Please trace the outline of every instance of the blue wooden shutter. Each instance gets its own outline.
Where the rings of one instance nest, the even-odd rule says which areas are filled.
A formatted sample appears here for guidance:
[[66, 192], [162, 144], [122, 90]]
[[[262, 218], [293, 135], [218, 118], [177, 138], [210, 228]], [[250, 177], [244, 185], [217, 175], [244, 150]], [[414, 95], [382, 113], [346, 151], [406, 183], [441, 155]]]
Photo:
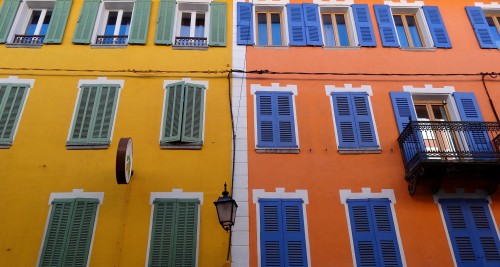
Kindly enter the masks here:
[[376, 42], [374, 34], [373, 26], [372, 25], [371, 18], [367, 4], [354, 4], [350, 7], [352, 7], [357, 34], [359, 46], [376, 47]]
[[253, 7], [252, 3], [241, 2], [237, 2], [237, 45], [254, 45], [253, 28], [253, 12], [252, 7]]
[[145, 44], [146, 42], [148, 31], [149, 22], [151, 10], [152, 0], [136, 0], [133, 9], [133, 19], [128, 40], [128, 44]]
[[175, 200], [163, 199], [156, 199], [154, 202], [154, 208], [152, 222], [151, 237], [148, 261], [148, 266], [169, 266], [173, 258], [174, 249], [173, 245], [175, 241], [175, 215], [177, 206]]
[[334, 106], [335, 120], [339, 143], [338, 145], [339, 149], [358, 148], [359, 146], [356, 130], [355, 115], [353, 109], [351, 105], [351, 98], [350, 93], [336, 93], [332, 93], [333, 104]]
[[477, 7], [467, 6], [466, 11], [475, 33], [481, 48], [497, 48], [498, 46], [494, 43], [493, 38], [489, 30], [489, 26], [484, 15], [483, 11], [481, 7]]
[[20, 2], [20, 0], [4, 0], [1, 8], [0, 9], [0, 43], [5, 43], [12, 26], [12, 24], [15, 18]]
[[356, 259], [356, 265], [364, 267], [367, 266], [379, 266], [379, 259], [378, 255], [373, 222], [371, 216], [369, 203], [367, 199], [363, 200], [359, 199], [348, 199], [347, 201], [349, 212], [353, 243]]
[[268, 266], [284, 266], [285, 260], [283, 233], [282, 205], [280, 200], [264, 199], [259, 199], [260, 211], [260, 238], [261, 260], [261, 266], [265, 267]]
[[163, 130], [160, 142], [173, 142], [181, 140], [182, 124], [182, 119], [184, 107], [184, 92], [185, 94], [184, 86], [185, 82], [177, 82], [179, 83], [170, 84], [166, 89], [166, 96], [164, 105], [163, 122]]
[[158, 10], [158, 15], [156, 27], [155, 44], [172, 45], [172, 37], [174, 25], [174, 18], [175, 14], [176, 4], [175, 0], [160, 0], [160, 4]]
[[318, 4], [313, 4], [303, 3], [303, 11], [304, 15], [306, 39], [307, 45], [316, 46], [323, 46], [321, 26], [318, 8]]
[[303, 212], [302, 209], [303, 200], [282, 200], [283, 223], [282, 226], [284, 237], [284, 242], [285, 252], [284, 250], [285, 258], [285, 266], [294, 266], [298, 267], [303, 266], [303, 267], [308, 266], [306, 247]]
[[186, 83], [184, 87], [184, 105], [182, 125], [182, 134], [181, 141], [186, 142], [202, 142], [203, 126], [204, 100], [205, 92], [205, 88], [204, 86]]
[[438, 7], [436, 6], [423, 6], [422, 8], [427, 21], [434, 43], [435, 47], [440, 48], [451, 48], [451, 42], [447, 33], [447, 31]]
[[387, 199], [369, 199], [374, 225], [374, 231], [376, 236], [377, 246], [381, 266], [402, 266], [402, 264], [399, 247], [390, 205], [390, 201]]
[[353, 112], [355, 116], [355, 125], [358, 143], [360, 148], [373, 148], [378, 147], [375, 132], [375, 130], [367, 93], [351, 93], [351, 97]]
[[483, 199], [440, 199], [440, 204], [442, 208], [450, 241], [452, 245], [455, 258], [458, 267], [475, 266], [498, 266], [500, 263], [500, 242], [494, 226], [493, 219], [489, 211], [488, 202]]
[[304, 22], [302, 6], [301, 4], [287, 4], [288, 25], [289, 35], [289, 46], [305, 46], [306, 44], [305, 24]]
[[62, 40], [71, 8], [72, 4], [72, 0], [57, 0], [55, 3], [54, 9], [51, 17], [45, 37], [43, 42], [47, 44], [48, 43], [58, 44], [62, 42]]
[[278, 147], [293, 148], [297, 148], [295, 133], [294, 111], [293, 109], [292, 92], [278, 92], [275, 93], [276, 105], [276, 111], [277, 125], [275, 125], [276, 132], [278, 132], [278, 141], [277, 143]]
[[90, 43], [100, 4], [100, 0], [85, 0], [83, 4], [76, 28], [73, 38], [73, 43], [86, 44]]
[[0, 145], [11, 145], [13, 141], [15, 131], [18, 124], [27, 94], [29, 85], [17, 84], [5, 84], [0, 86]]
[[[476, 99], [474, 93], [468, 92], [454, 92], [453, 95], [462, 121], [477, 122], [483, 122], [483, 118], [478, 104]], [[469, 147], [468, 150], [474, 152], [489, 152], [493, 151], [493, 147], [486, 131], [481, 131], [484, 127], [483, 123], [479, 123], [473, 127], [478, 130], [471, 130], [467, 131], [467, 139]]]
[[276, 123], [274, 119], [275, 107], [276, 106], [274, 98], [273, 93], [263, 92], [256, 92], [257, 106], [257, 121], [258, 147], [275, 147], [277, 140], [278, 136], [274, 129]]
[[389, 5], [383, 5], [375, 4], [374, 7], [382, 43], [383, 47], [400, 47], [396, 32], [393, 19]]
[[223, 2], [212, 1], [210, 5], [210, 23], [209, 46], [226, 46], [226, 42], [227, 8], [227, 3]]

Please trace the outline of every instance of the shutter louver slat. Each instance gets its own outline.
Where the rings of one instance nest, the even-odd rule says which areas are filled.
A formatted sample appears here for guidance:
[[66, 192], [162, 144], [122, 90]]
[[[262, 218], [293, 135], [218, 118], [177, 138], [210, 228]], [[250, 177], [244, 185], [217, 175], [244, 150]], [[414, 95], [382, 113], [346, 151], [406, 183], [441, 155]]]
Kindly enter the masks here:
[[353, 12], [355, 23], [358, 39], [359, 45], [365, 47], [376, 47], [376, 42], [368, 6], [367, 4], [354, 4], [351, 6]]
[[52, 14], [43, 43], [60, 44], [62, 40], [71, 8], [72, 4], [72, 0], [56, 0], [54, 8]]

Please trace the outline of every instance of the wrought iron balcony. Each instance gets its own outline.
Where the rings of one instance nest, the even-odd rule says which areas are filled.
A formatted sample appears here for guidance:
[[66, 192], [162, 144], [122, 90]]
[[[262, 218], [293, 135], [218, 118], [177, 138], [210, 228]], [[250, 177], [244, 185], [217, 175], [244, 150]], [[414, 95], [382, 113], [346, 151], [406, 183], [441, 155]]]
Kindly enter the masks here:
[[175, 40], [174, 46], [189, 49], [189, 48], [196, 49], [204, 48], [208, 48], [208, 43], [207, 38], [203, 37], [176, 37]]
[[32, 45], [34, 44], [39, 45], [37, 44], [42, 45], [45, 37], [45, 35], [18, 35], [16, 34], [13, 41], [13, 44], [27, 44]]
[[99, 45], [126, 45], [128, 41], [128, 35], [98, 35], [96, 39], [96, 44]]
[[410, 181], [408, 189], [410, 194], [414, 193], [419, 178], [431, 178], [433, 193], [437, 192], [441, 186], [442, 178], [452, 178], [456, 180], [463, 178], [467, 180], [486, 180], [486, 189], [491, 193], [495, 192], [500, 176], [500, 123], [494, 122], [428, 121], [410, 121], [399, 137], [398, 140], [403, 159], [406, 174], [404, 178]]

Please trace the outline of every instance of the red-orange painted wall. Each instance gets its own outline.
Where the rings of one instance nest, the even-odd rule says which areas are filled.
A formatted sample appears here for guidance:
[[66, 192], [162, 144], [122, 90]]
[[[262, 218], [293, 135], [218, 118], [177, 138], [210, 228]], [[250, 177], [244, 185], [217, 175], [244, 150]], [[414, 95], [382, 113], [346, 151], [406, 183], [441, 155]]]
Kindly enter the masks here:
[[[430, 83], [434, 87], [453, 86], [457, 92], [474, 92], [480, 106], [485, 121], [495, 121], [495, 117], [479, 75], [473, 76], [427, 76], [421, 77], [373, 76], [267, 75], [247, 75], [248, 101], [249, 197], [251, 201], [253, 189], [263, 189], [274, 192], [276, 187], [284, 187], [287, 193], [303, 188], [308, 191], [309, 203], [306, 207], [311, 262], [312, 266], [353, 266], [352, 254], [345, 209], [340, 201], [339, 190], [348, 189], [357, 192], [366, 187], [371, 188], [372, 192], [378, 192], [382, 189], [394, 189], [396, 199], [394, 207], [407, 266], [453, 266], [453, 260], [439, 209], [428, 187], [419, 186], [414, 197], [408, 194], [401, 155], [397, 141], [398, 131], [389, 94], [390, 91], [403, 91], [404, 84], [420, 87]], [[279, 48], [247, 47], [246, 69], [297, 72], [366, 73], [475, 73], [500, 71], [500, 51], [496, 49], [480, 49], [464, 7], [474, 5], [474, 1], [458, 0], [424, 0], [425, 5], [438, 5], [454, 48], [418, 52], [382, 47], [372, 4], [383, 4], [383, 0], [373, 1], [354, 1], [368, 4], [378, 47], [349, 50], [331, 50], [320, 47], [295, 47]], [[282, 86], [293, 84], [297, 86], [298, 95], [294, 97], [300, 154], [263, 154], [255, 152], [255, 100], [249, 89], [251, 84], [270, 85], [277, 82]], [[330, 98], [325, 94], [325, 85], [343, 86], [350, 83], [355, 87], [370, 85], [373, 92], [371, 103], [382, 154], [348, 155], [338, 153], [335, 136]], [[250, 266], [258, 266], [257, 250], [256, 207], [251, 203], [249, 208], [250, 224]], [[500, 114], [500, 78], [485, 77], [486, 83], [495, 107]], [[500, 221], [500, 192], [491, 196], [491, 209], [498, 225]], [[313, 1], [291, 1], [291, 3], [304, 3]], [[449, 192], [454, 192], [454, 188], [445, 188]]]

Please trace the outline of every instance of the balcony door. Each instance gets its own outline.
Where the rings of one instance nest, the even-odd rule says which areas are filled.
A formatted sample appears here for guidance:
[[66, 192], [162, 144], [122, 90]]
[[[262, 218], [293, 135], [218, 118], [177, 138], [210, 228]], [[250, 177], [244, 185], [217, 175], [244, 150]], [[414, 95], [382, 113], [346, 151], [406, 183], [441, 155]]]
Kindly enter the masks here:
[[455, 153], [455, 148], [454, 139], [449, 126], [445, 124], [441, 124], [438, 122], [444, 122], [449, 121], [449, 115], [445, 101], [415, 101], [414, 105], [418, 121], [429, 122], [422, 125], [421, 131], [426, 151], [429, 153], [430, 158], [441, 158], [448, 153]]

